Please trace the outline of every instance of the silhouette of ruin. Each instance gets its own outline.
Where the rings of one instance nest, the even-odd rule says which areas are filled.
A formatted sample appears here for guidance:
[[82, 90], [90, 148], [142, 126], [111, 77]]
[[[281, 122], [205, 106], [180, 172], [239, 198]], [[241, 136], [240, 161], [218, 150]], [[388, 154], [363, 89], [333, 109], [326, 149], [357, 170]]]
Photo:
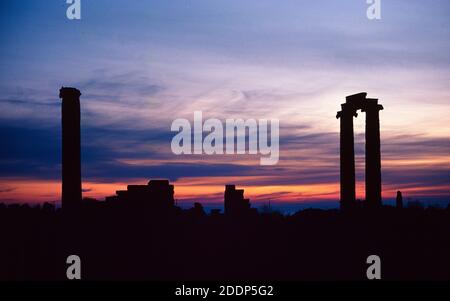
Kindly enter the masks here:
[[225, 215], [232, 217], [244, 217], [251, 213], [253, 213], [257, 210], [250, 207], [250, 200], [244, 198], [244, 189], [236, 189], [235, 185], [226, 185], [225, 190], [224, 197], [224, 201]]
[[174, 205], [174, 186], [169, 184], [169, 180], [150, 180], [147, 185], [128, 185], [126, 190], [117, 190], [115, 196], [106, 197], [105, 201], [114, 204], [120, 205], [139, 210], [143, 210], [144, 212], [157, 213], [173, 209]]
[[358, 116], [357, 111], [360, 110], [366, 113], [365, 137], [366, 139], [365, 156], [366, 206], [372, 208], [377, 208], [381, 206], [382, 199], [381, 194], [381, 165], [380, 142], [380, 134], [379, 111], [383, 110], [383, 106], [378, 103], [378, 99], [366, 98], [368, 93], [359, 93], [345, 97], [347, 102], [341, 105], [342, 110], [338, 112], [336, 118], [340, 119], [340, 207], [344, 210], [356, 207], [355, 178], [354, 134], [353, 125], [353, 118]]
[[62, 185], [62, 207], [68, 212], [75, 210], [79, 207], [82, 197], [81, 174], [81, 162], [80, 125], [80, 102], [79, 98], [81, 94], [80, 91], [74, 88], [61, 87], [59, 96], [62, 100]]
[[397, 191], [396, 198], [396, 207], [400, 209], [404, 208], [403, 207], [403, 199], [401, 191]]
[[[198, 201], [191, 209], [183, 210], [174, 203], [175, 188], [166, 180], [150, 180], [147, 185], [131, 185], [102, 201], [86, 198], [81, 201], [79, 91], [73, 88], [62, 88], [63, 166], [62, 181], [63, 185], [62, 210], [49, 203], [32, 207], [25, 204], [0, 204], [0, 227], [3, 231], [0, 252], [0, 280], [66, 280], [66, 257], [75, 253], [82, 260], [82, 280], [258, 280], [262, 281], [299, 280], [366, 280], [367, 256], [375, 254], [382, 258], [382, 277], [386, 280], [450, 280], [450, 205], [445, 208], [426, 208], [419, 202], [409, 202], [405, 209], [401, 192], [397, 193], [397, 208], [381, 204], [380, 150], [378, 111], [383, 108], [373, 99], [367, 99], [365, 93], [349, 96], [338, 115], [341, 120], [341, 206], [342, 210], [304, 209], [290, 216], [268, 210], [258, 213], [244, 196], [244, 190], [226, 184], [224, 196], [224, 215], [217, 209], [207, 213]], [[353, 117], [359, 109], [366, 112], [366, 206], [362, 206], [355, 199]]]

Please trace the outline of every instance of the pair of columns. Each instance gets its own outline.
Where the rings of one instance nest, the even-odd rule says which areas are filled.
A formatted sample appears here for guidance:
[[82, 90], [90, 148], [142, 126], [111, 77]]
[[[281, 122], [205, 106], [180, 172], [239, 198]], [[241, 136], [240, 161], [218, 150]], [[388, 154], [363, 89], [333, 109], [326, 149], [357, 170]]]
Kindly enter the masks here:
[[361, 110], [366, 113], [365, 137], [366, 141], [365, 150], [365, 175], [366, 203], [368, 207], [377, 207], [381, 206], [381, 169], [380, 136], [379, 111], [383, 109], [382, 105], [378, 104], [378, 99], [366, 98], [367, 93], [360, 93], [346, 97], [346, 103], [341, 105], [342, 110], [338, 112], [336, 117], [340, 120], [340, 203], [341, 209], [347, 209], [352, 208], [356, 204], [355, 189], [355, 169], [353, 117], [357, 117], [357, 111]]

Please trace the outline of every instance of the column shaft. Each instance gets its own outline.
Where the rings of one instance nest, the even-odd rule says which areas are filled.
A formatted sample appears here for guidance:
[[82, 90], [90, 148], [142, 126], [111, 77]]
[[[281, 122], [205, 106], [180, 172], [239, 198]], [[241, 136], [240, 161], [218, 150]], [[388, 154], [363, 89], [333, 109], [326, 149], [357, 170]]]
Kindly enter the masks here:
[[366, 198], [367, 205], [371, 207], [376, 207], [381, 206], [381, 192], [382, 188], [381, 183], [381, 164], [380, 141], [380, 134], [379, 111], [382, 107], [377, 104], [371, 104], [365, 109], [366, 115], [366, 145], [365, 164]]
[[355, 201], [355, 170], [354, 147], [353, 112], [342, 110], [340, 117], [340, 195], [341, 209], [346, 209], [352, 206]]
[[80, 204], [82, 196], [81, 187], [81, 179], [80, 136], [80, 103], [79, 99], [80, 93], [77, 89], [71, 88], [62, 88], [60, 91], [60, 96], [62, 99], [62, 206], [63, 210], [71, 210], [75, 208]]

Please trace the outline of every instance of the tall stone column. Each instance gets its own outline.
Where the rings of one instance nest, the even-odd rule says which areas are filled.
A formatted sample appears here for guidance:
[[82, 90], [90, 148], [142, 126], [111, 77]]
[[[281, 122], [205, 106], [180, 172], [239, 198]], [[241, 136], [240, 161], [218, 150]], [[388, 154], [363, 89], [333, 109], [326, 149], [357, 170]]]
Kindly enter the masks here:
[[382, 189], [381, 182], [381, 163], [380, 140], [380, 134], [379, 111], [383, 109], [383, 106], [378, 104], [378, 99], [366, 99], [366, 104], [363, 110], [366, 114], [366, 126], [365, 133], [366, 137], [365, 162], [366, 165], [365, 170], [365, 174], [366, 202], [369, 207], [377, 207], [381, 206], [381, 193]]
[[81, 202], [82, 195], [81, 186], [80, 135], [80, 102], [79, 98], [81, 94], [79, 90], [73, 88], [61, 87], [59, 97], [62, 98], [62, 207], [64, 211], [69, 212], [77, 208]]
[[342, 111], [338, 112], [336, 117], [340, 119], [340, 207], [344, 210], [352, 207], [355, 202], [355, 170], [354, 147], [354, 141], [353, 118], [356, 114], [355, 110], [347, 104], [342, 104]]

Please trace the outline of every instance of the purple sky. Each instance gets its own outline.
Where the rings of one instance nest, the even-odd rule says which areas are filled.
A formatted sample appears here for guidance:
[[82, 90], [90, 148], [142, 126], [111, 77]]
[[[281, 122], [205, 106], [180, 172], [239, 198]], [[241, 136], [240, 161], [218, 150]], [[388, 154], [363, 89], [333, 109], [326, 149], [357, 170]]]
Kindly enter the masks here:
[[[347, 95], [366, 91], [370, 97], [379, 98], [385, 109], [381, 114], [383, 194], [388, 199], [399, 189], [411, 198], [448, 200], [450, 195], [450, 17], [450, 3], [446, 1], [382, 1], [382, 20], [371, 21], [366, 18], [367, 1], [270, 1], [260, 0], [232, 1], [130, 1], [82, 0], [82, 19], [74, 22], [66, 19], [66, 1], [19, 1], [7, 0], [0, 3], [0, 89], [0, 130], [3, 140], [0, 150], [0, 201], [59, 200], [60, 154], [60, 103], [57, 90], [63, 85], [77, 87], [82, 91], [83, 173], [85, 194], [102, 198], [129, 183], [144, 183], [150, 178], [168, 178], [175, 182], [177, 198], [189, 200], [221, 200], [225, 183], [237, 183], [252, 199], [309, 202], [338, 198], [339, 165], [338, 138], [339, 123], [334, 116]], [[177, 118], [192, 118], [195, 110], [201, 110], [206, 118], [280, 118], [280, 160], [277, 166], [259, 167], [259, 157], [241, 156], [174, 156], [170, 149], [172, 121]], [[364, 117], [355, 119], [358, 189], [359, 197], [363, 195]]]

